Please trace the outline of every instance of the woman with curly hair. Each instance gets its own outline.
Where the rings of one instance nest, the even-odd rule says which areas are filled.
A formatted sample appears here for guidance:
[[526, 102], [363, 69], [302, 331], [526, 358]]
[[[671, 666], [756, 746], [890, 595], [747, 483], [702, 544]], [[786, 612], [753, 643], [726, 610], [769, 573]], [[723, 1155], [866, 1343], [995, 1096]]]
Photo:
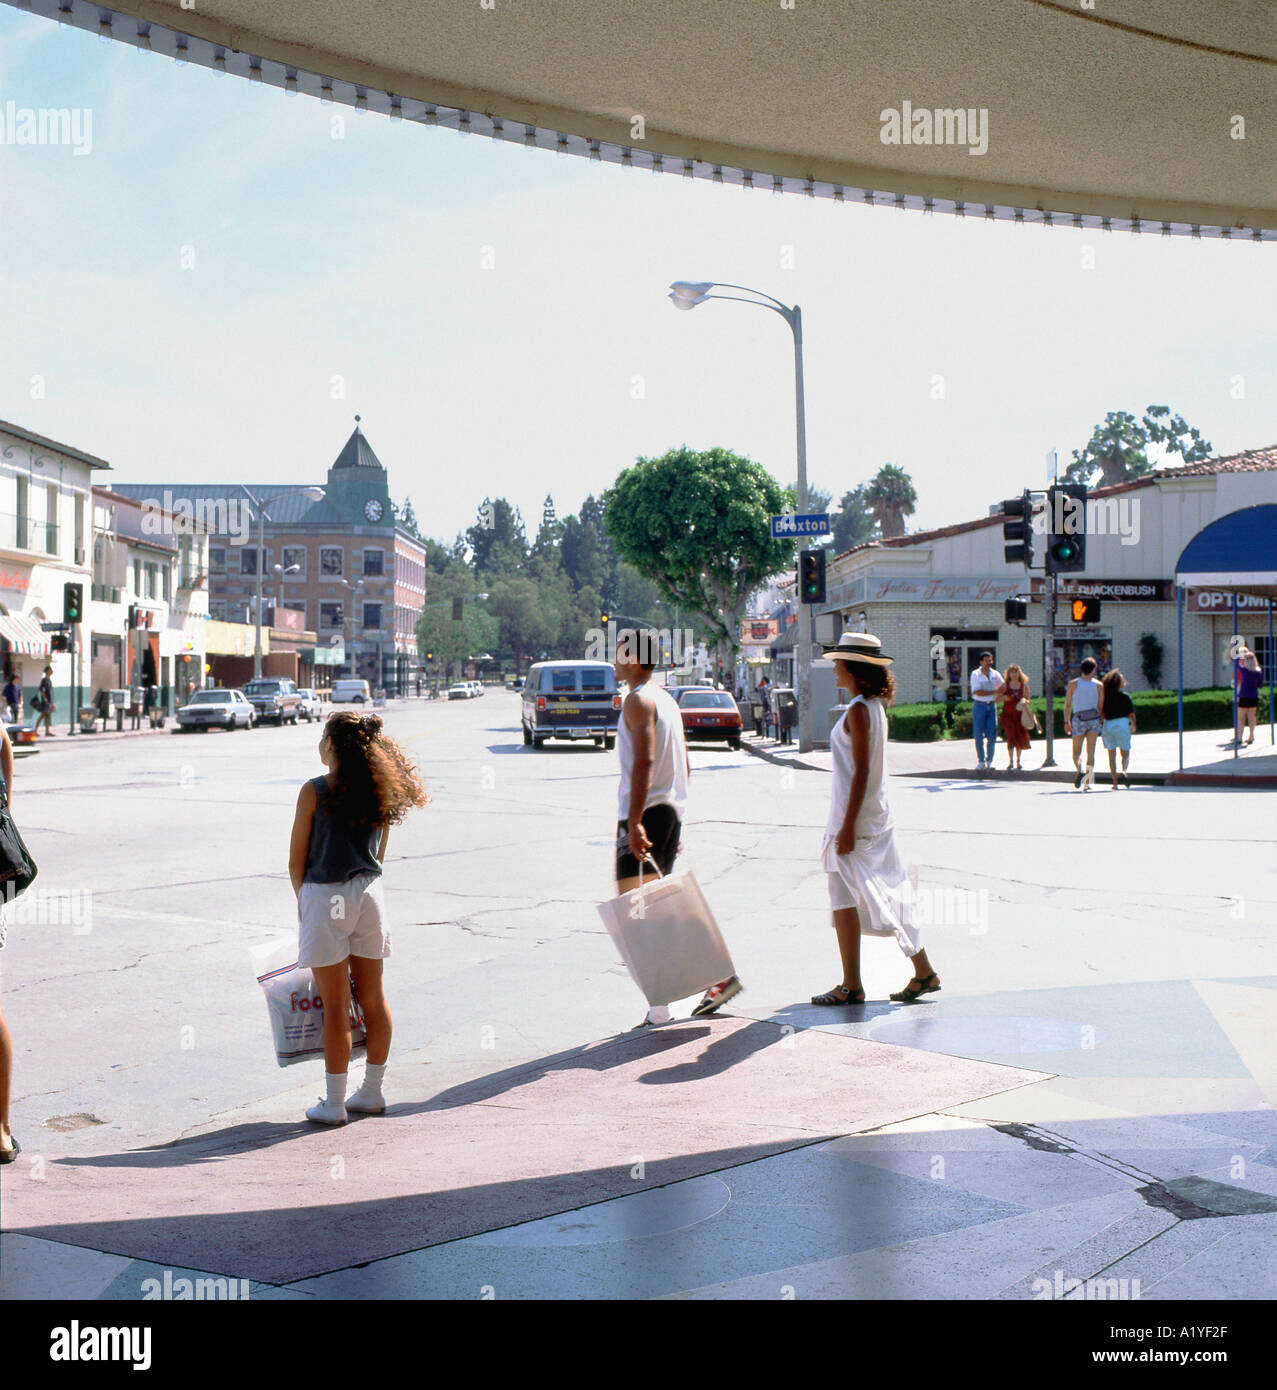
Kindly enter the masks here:
[[[305, 782], [299, 793], [290, 844], [289, 876], [298, 899], [300, 965], [310, 968], [323, 1001], [326, 1096], [305, 1112], [312, 1122], [345, 1125], [349, 1111], [379, 1115], [386, 1109], [382, 1088], [393, 1026], [383, 993], [382, 960], [391, 953], [384, 917], [381, 875], [391, 825], [401, 822], [410, 808], [424, 806], [430, 799], [416, 769], [396, 743], [383, 734], [381, 718], [344, 711], [330, 715], [318, 747], [328, 773]], [[350, 1097], [345, 1095], [352, 1042], [350, 1026], [350, 987], [352, 976], [366, 1024], [366, 1063], [363, 1083]]]

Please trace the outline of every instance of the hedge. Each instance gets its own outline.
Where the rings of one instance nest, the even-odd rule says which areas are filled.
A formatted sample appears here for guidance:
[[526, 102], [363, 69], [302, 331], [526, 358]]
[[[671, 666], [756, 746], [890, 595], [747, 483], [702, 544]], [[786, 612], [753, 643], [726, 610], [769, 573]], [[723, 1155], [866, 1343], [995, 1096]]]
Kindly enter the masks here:
[[[948, 708], [944, 702], [903, 704], [888, 709], [889, 738], [902, 741], [933, 741], [944, 738], [968, 738], [972, 736], [971, 703], [960, 701]], [[1227, 687], [1184, 692], [1184, 726], [1186, 730], [1220, 729], [1227, 730], [1233, 728], [1232, 693]], [[1172, 690], [1130, 692], [1135, 709], [1136, 726], [1139, 733], [1170, 732], [1177, 730], [1177, 693]], [[1064, 738], [1064, 696], [1055, 698], [1055, 737]], [[1267, 720], [1269, 690], [1264, 686], [1259, 695], [1259, 723]], [[1041, 725], [1045, 719], [1045, 699], [1039, 696], [1030, 701]], [[948, 719], [947, 708], [952, 711], [952, 723]]]

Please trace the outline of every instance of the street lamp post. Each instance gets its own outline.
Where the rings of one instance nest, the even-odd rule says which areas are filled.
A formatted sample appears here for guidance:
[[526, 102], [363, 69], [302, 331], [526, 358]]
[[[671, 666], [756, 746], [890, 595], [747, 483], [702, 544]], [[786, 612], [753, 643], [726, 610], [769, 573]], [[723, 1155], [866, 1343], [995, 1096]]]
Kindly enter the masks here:
[[[669, 297], [677, 308], [687, 311], [710, 299], [727, 299], [773, 310], [786, 320], [793, 334], [795, 361], [796, 435], [798, 512], [805, 513], [807, 508], [805, 405], [802, 340], [802, 320], [799, 306], [787, 306], [771, 296], [748, 287], [717, 282], [679, 282], [671, 284]], [[798, 593], [799, 606], [797, 666], [797, 690], [799, 709], [799, 752], [810, 751], [813, 745], [813, 711], [811, 706], [812, 613], [810, 605], [802, 602], [802, 594]], [[716, 289], [736, 289], [759, 298], [745, 299], [739, 295], [710, 293]]]
[[261, 618], [263, 599], [262, 583], [264, 567], [264, 526], [266, 518], [265, 508], [284, 497], [300, 494], [310, 500], [319, 500], [324, 495], [320, 488], [294, 489], [259, 500], [244, 484], [238, 484], [239, 489], [245, 493], [257, 514], [258, 522], [258, 543], [255, 569], [256, 573], [256, 612], [254, 662], [254, 679], [260, 678], [262, 674], [262, 633]]

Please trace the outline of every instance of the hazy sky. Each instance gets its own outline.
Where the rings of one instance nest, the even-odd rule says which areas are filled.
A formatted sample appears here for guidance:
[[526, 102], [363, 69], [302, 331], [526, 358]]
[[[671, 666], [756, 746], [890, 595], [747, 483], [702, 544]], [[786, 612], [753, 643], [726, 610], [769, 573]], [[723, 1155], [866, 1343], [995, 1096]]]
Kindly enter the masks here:
[[167, 59], [0, 7], [0, 106], [85, 108], [92, 112], [92, 149], [0, 145], [0, 416], [109, 460], [119, 482], [320, 481], [360, 415], [398, 501], [410, 494], [423, 531], [447, 540], [470, 523], [484, 495], [509, 497], [535, 533], [547, 491], [564, 515], [635, 459], [681, 444], [730, 447], [765, 464], [783, 484], [795, 477], [792, 342], [776, 314], [720, 302], [679, 314], [665, 297], [672, 279], [713, 279], [750, 285], [804, 309], [810, 480], [840, 495], [890, 459], [912, 473], [920, 499], [910, 530], [984, 515], [990, 503], [1044, 481], [1046, 450], [1080, 447], [1107, 411], [1164, 404], [1185, 415], [1222, 453], [1277, 443], [1277, 284], [1273, 246], [1011, 226], [705, 184], [399, 123]]

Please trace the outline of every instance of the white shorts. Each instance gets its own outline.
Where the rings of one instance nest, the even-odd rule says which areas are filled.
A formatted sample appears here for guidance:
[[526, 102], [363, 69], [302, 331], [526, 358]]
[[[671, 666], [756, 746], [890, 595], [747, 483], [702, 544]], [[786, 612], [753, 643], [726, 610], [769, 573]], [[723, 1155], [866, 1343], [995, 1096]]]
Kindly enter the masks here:
[[381, 875], [363, 873], [343, 883], [321, 884], [303, 881], [298, 898], [299, 928], [298, 965], [311, 968], [341, 964], [349, 955], [372, 960], [391, 955], [389, 934], [384, 921], [384, 905]]

